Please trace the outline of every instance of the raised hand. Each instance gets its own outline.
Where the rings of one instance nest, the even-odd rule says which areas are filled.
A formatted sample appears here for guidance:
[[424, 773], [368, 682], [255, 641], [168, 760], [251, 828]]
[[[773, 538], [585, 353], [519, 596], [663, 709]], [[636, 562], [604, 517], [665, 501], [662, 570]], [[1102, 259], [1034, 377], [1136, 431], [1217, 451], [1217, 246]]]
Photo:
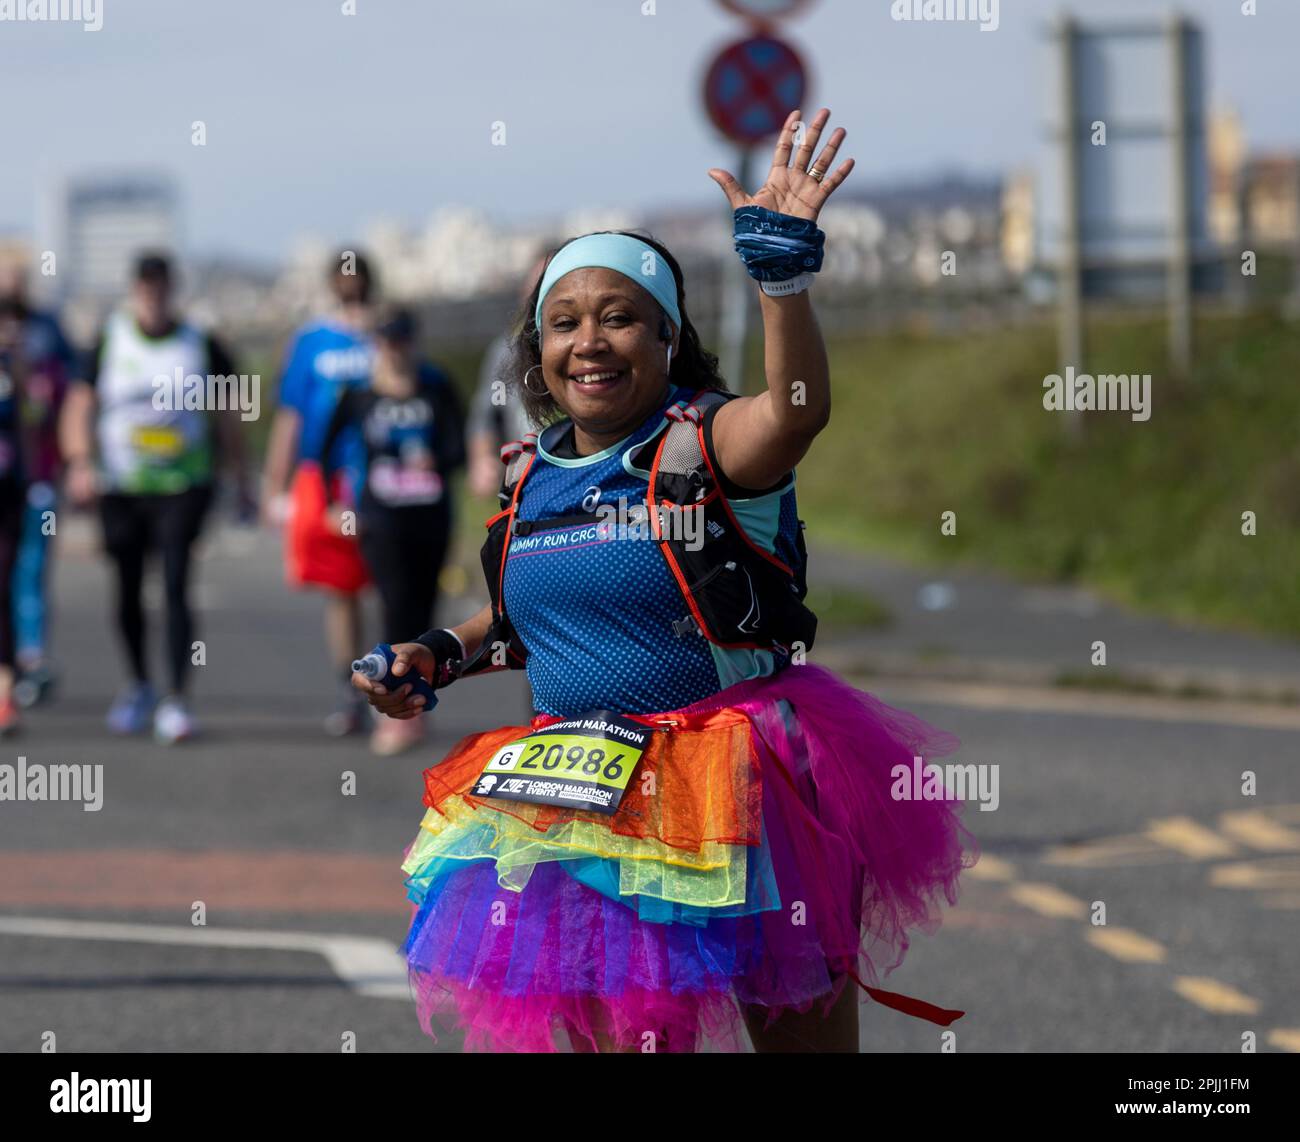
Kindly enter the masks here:
[[719, 168], [710, 169], [708, 174], [724, 191], [733, 209], [753, 204], [780, 213], [815, 221], [830, 194], [843, 182], [855, 165], [854, 159], [847, 159], [833, 172], [829, 169], [847, 132], [842, 128], [836, 128], [814, 164], [810, 160], [831, 113], [824, 107], [807, 127], [801, 145], [795, 150], [795, 129], [800, 119], [800, 110], [793, 111], [785, 122], [774, 150], [772, 166], [763, 185], [751, 197], [731, 173]]

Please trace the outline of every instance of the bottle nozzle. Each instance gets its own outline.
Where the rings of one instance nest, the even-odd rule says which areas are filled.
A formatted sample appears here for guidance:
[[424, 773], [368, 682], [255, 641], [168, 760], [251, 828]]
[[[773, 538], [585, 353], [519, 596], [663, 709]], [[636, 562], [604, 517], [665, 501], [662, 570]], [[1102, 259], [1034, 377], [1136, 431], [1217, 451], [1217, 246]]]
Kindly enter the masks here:
[[386, 676], [388, 669], [387, 663], [381, 655], [372, 653], [360, 659], [354, 660], [352, 664], [352, 670], [371, 680], [381, 679]]

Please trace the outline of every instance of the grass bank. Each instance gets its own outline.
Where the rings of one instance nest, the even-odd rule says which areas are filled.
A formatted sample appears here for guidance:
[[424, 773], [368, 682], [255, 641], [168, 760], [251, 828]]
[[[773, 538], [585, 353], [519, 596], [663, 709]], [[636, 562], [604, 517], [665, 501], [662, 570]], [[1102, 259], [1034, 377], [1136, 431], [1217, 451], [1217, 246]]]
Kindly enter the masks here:
[[[1151, 373], [1152, 416], [1137, 423], [1125, 412], [1082, 413], [1080, 433], [1070, 435], [1066, 416], [1042, 408], [1042, 380], [1055, 370], [1055, 331], [1050, 325], [947, 340], [900, 335], [841, 340], [831, 344], [834, 420], [800, 468], [800, 503], [812, 534], [863, 549], [881, 550], [930, 566], [958, 563], [998, 568], [1029, 577], [1084, 583], [1124, 602], [1158, 613], [1277, 633], [1300, 633], [1300, 329], [1271, 314], [1201, 318], [1193, 375], [1179, 380], [1167, 366], [1164, 323], [1150, 320], [1096, 322], [1089, 330], [1089, 367], [1093, 373]], [[1256, 514], [1258, 535], [1242, 536], [1242, 512]], [[941, 514], [956, 512], [956, 535], [940, 534]]]

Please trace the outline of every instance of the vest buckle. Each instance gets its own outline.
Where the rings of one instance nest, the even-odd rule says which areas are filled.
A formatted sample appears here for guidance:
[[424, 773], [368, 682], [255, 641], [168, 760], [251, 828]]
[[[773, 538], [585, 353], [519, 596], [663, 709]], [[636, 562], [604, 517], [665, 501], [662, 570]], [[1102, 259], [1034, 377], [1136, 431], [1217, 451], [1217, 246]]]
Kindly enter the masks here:
[[673, 621], [671, 625], [674, 635], [680, 638], [684, 635], [694, 632], [701, 633], [694, 616], [688, 613], [683, 619]]

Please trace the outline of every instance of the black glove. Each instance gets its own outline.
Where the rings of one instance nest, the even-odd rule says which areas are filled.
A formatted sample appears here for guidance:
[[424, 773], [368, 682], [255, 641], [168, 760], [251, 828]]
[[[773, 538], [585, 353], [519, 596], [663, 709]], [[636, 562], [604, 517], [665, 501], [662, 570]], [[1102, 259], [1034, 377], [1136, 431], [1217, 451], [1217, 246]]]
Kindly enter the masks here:
[[458, 638], [447, 629], [434, 629], [413, 640], [429, 649], [435, 657], [432, 686], [437, 689], [450, 685], [459, 675], [464, 652]]

